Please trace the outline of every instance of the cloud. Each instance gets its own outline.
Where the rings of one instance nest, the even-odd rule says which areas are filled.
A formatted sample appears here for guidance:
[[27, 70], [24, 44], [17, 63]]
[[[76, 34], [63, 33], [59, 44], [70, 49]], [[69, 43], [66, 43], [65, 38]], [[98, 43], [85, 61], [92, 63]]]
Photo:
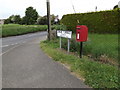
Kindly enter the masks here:
[[[51, 10], [51, 14], [59, 15], [60, 19], [62, 16], [62, 15], [67, 14], [74, 13], [74, 11], [72, 5], [73, 3], [76, 12], [79, 13], [94, 11], [95, 11], [95, 8], [97, 5], [98, 9], [99, 10], [106, 10], [113, 9], [114, 6], [117, 5], [119, 0], [50, 0]], [[36, 9], [39, 14], [39, 15], [43, 16], [47, 14], [46, 11], [47, 13], [46, 6], [46, 0], [1, 0], [0, 3], [1, 4], [0, 7], [0, 18], [7, 18], [11, 15], [14, 14], [18, 14], [22, 16], [23, 17], [25, 13], [26, 8], [30, 6], [32, 6]]]

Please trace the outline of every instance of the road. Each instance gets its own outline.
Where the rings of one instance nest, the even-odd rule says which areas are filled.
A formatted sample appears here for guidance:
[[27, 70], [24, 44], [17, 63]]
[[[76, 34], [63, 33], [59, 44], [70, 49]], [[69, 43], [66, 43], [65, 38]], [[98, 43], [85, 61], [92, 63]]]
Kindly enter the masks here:
[[79, 79], [72, 75], [68, 69], [67, 69], [62, 65], [54, 61], [41, 50], [39, 45], [40, 41], [45, 40], [47, 36], [47, 32], [41, 32], [39, 33], [30, 34], [19, 36], [10, 37], [4, 38], [2, 40], [2, 54], [1, 52], [2, 60], [2, 87], [5, 88], [85, 88], [89, 87], [85, 85], [82, 80]]
[[10, 49], [8, 48], [15, 47], [13, 46], [17, 45], [28, 42], [31, 40], [33, 40], [35, 38], [39, 38], [39, 37], [47, 35], [47, 32], [43, 32], [41, 33], [37, 33], [24, 35], [11, 37], [3, 38], [2, 39], [2, 53], [4, 53], [8, 50]]

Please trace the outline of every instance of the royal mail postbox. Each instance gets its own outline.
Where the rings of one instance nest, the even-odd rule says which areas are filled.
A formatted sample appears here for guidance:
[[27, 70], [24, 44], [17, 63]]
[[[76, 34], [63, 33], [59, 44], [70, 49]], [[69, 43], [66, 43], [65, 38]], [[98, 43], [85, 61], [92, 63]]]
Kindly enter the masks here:
[[88, 27], [84, 25], [77, 25], [76, 28], [76, 41], [79, 42], [83, 42], [87, 41], [88, 33]]

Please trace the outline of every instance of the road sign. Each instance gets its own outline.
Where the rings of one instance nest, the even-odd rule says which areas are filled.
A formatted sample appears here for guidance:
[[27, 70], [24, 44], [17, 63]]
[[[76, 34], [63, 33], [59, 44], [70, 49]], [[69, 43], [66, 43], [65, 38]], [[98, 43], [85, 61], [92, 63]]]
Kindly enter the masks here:
[[60, 37], [69, 38], [69, 40], [72, 36], [72, 31], [67, 31], [57, 30], [57, 36]]
[[61, 38], [62, 37], [69, 39], [68, 40], [68, 53], [70, 50], [70, 40], [72, 36], [72, 31], [67, 31], [57, 30], [57, 36], [60, 37], [60, 50], [61, 48], [61, 43], [62, 45]]

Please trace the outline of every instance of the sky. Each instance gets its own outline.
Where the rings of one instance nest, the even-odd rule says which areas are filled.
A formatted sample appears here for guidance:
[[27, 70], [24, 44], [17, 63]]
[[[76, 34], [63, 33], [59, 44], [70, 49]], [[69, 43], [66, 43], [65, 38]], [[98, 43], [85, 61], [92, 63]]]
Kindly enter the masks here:
[[[109, 10], [113, 9], [114, 6], [117, 5], [120, 0], [50, 0], [50, 13], [55, 15], [59, 15], [59, 19], [61, 19], [63, 15], [68, 14], [75, 13], [76, 12], [77, 13], [82, 13], [91, 12], [95, 11], [95, 7], [97, 6], [97, 11], [105, 10]], [[47, 14], [46, 1], [47, 0], [0, 0], [0, 19], [5, 19], [12, 15], [20, 15], [21, 17], [25, 16], [25, 12], [26, 8], [30, 6], [35, 7], [33, 8], [37, 10], [37, 11], [40, 16], [43, 16]], [[75, 12], [74, 11], [73, 8], [74, 5]]]

